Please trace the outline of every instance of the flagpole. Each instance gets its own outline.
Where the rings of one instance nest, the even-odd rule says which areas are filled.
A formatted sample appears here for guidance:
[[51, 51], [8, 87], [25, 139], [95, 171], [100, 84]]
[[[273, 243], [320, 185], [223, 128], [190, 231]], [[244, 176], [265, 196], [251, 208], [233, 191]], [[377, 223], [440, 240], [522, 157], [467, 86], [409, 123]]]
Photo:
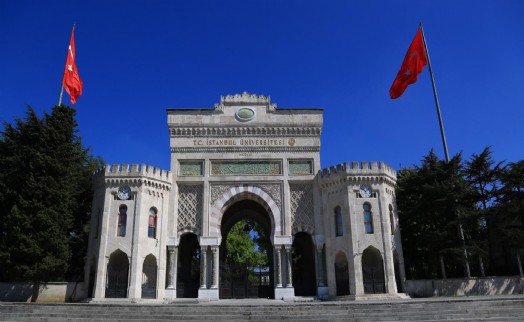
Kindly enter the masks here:
[[[63, 74], [61, 90], [59, 95], [58, 106], [62, 105], [62, 101], [64, 88], [63, 83], [64, 85], [64, 79], [65, 73]], [[72, 28], [72, 32], [74, 32], [75, 27], [76, 23], [74, 23]], [[68, 51], [66, 55], [66, 60], [67, 62], [67, 57], [69, 54], [69, 49], [68, 47]]]
[[59, 97], [58, 106], [62, 105], [62, 100], [64, 87], [63, 84], [62, 85]]
[[[429, 54], [422, 24], [420, 21], [420, 27], [422, 32], [422, 36], [428, 64], [434, 95], [440, 128], [445, 155], [446, 161], [448, 164], [450, 160], [448, 151], [444, 129], [436, 88], [431, 65], [430, 60]], [[459, 237], [461, 241], [463, 250], [463, 254], [465, 261], [465, 266], [466, 274], [468, 278], [471, 276], [468, 257], [463, 229], [458, 211], [457, 211], [458, 227]]]
[[430, 76], [431, 78], [434, 95], [436, 106], [438, 117], [442, 140], [445, 154], [446, 162], [450, 161], [448, 150], [442, 118], [440, 108], [437, 92], [431, 65], [430, 58], [425, 37], [422, 22], [420, 22], [421, 32], [422, 30], [422, 36], [428, 64]]

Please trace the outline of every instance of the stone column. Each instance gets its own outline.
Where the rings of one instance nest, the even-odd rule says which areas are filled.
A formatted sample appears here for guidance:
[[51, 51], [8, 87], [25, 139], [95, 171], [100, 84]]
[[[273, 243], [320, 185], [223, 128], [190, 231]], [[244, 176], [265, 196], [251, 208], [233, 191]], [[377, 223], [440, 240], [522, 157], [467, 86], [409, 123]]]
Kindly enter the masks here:
[[105, 298], [106, 291], [108, 280], [108, 270], [109, 256], [105, 256], [103, 257], [99, 257], [98, 260], [97, 270], [96, 277], [96, 285], [94, 294], [94, 298]]
[[293, 287], [292, 270], [292, 259], [291, 246], [286, 246], [285, 249], [286, 253], [287, 265], [287, 286], [285, 287]]
[[211, 288], [217, 288], [218, 286], [218, 282], [219, 276], [218, 272], [219, 266], [218, 268], [219, 262], [219, 250], [218, 246], [212, 246], [211, 249], [213, 254], [212, 261], [212, 283]]
[[324, 269], [322, 251], [322, 246], [318, 247], [319, 246], [316, 247], [317, 261], [318, 283], [318, 286], [323, 287], [321, 286], [325, 286], [324, 281]]
[[140, 293], [137, 297], [137, 292], [138, 288], [133, 288], [132, 281], [135, 280], [135, 285], [138, 280], [138, 277], [133, 277], [133, 272], [135, 274], [136, 269], [132, 269], [132, 256], [128, 256], [128, 263], [129, 261], [128, 268], [129, 266], [128, 275], [128, 279], [127, 298], [140, 298], [141, 296], [141, 290], [140, 288]]
[[207, 246], [205, 246], [201, 248], [201, 259], [200, 257], [201, 263], [201, 270], [200, 274], [201, 282], [201, 288], [207, 288]]
[[168, 247], [168, 261], [169, 269], [167, 279], [167, 289], [171, 289], [175, 288], [176, 283], [177, 265], [177, 248], [176, 246], [174, 247]]
[[277, 261], [276, 265], [277, 277], [277, 283], [276, 287], [282, 287], [282, 283], [281, 264], [281, 246], [277, 246], [276, 248], [277, 254]]

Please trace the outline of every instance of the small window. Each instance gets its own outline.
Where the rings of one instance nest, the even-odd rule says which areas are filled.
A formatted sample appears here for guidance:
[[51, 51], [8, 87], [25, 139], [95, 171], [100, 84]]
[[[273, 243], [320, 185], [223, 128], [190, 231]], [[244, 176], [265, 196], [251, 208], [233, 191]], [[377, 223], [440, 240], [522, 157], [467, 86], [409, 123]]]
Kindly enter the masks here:
[[119, 207], [118, 223], [117, 236], [121, 237], [125, 237], [126, 233], [127, 213], [127, 206], [123, 205]]
[[389, 206], [389, 214], [390, 220], [391, 234], [394, 234], [395, 232], [395, 226], [396, 222], [395, 221], [395, 217], [393, 212], [393, 208], [391, 204]]
[[368, 234], [373, 234], [373, 222], [371, 210], [371, 205], [367, 203], [366, 202], [363, 206], [364, 212], [364, 218], [365, 232]]
[[156, 238], [157, 217], [157, 212], [156, 208], [152, 207], [149, 211], [148, 226], [148, 237], [151, 238]]
[[343, 236], [343, 222], [342, 218], [341, 207], [339, 206], [338, 205], [335, 209], [335, 220], [336, 236]]

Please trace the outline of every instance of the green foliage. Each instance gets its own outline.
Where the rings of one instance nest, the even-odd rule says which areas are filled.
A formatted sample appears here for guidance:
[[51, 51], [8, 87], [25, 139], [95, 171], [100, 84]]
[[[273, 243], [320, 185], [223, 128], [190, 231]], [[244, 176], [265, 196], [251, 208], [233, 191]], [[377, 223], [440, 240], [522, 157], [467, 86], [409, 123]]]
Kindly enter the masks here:
[[524, 160], [513, 163], [509, 163], [503, 170], [500, 177], [502, 187], [499, 192], [498, 197], [493, 214], [494, 220], [498, 229], [498, 232], [501, 236], [501, 242], [510, 247], [521, 249], [524, 248], [524, 168]]
[[45, 114], [41, 120], [30, 106], [27, 111], [25, 120], [17, 119], [14, 125], [4, 123], [4, 129], [1, 133], [0, 146], [0, 263], [1, 267], [0, 280], [42, 282], [65, 279], [68, 273], [80, 275], [86, 242], [86, 228], [92, 195], [90, 178], [93, 168], [99, 166], [100, 161], [89, 156], [87, 149], [83, 148], [78, 133], [74, 110], [63, 105], [53, 107], [51, 114]]
[[[513, 265], [512, 260], [505, 257], [501, 259], [501, 253], [509, 251], [514, 255], [524, 245], [524, 162], [511, 163], [506, 166], [493, 160], [491, 149], [487, 147], [479, 154], [473, 154], [469, 161], [463, 162], [460, 155], [455, 156], [449, 163], [439, 160], [432, 150], [424, 159], [421, 165], [399, 170], [398, 174], [397, 200], [407, 275], [411, 278], [435, 278], [441, 276], [439, 257], [444, 256], [448, 276], [464, 276], [461, 267], [464, 260], [464, 249], [467, 250], [469, 261], [477, 263], [489, 257], [488, 274], [495, 274], [497, 265]], [[460, 237], [459, 223], [464, 234], [464, 242]], [[474, 268], [474, 273], [480, 275], [480, 269]]]
[[437, 277], [439, 268], [438, 259], [441, 254], [447, 254], [455, 257], [462, 250], [458, 231], [458, 221], [459, 211], [464, 212], [471, 209], [470, 194], [469, 188], [461, 174], [461, 154], [454, 156], [449, 163], [438, 159], [434, 152], [430, 151], [429, 155], [424, 158], [420, 167], [409, 168], [400, 170], [398, 175], [397, 200], [399, 212], [399, 219], [402, 230], [403, 245], [407, 270], [413, 277], [422, 278]]
[[256, 221], [244, 220], [240, 220], [232, 226], [227, 236], [226, 244], [227, 250], [226, 259], [226, 263], [252, 269], [258, 266], [266, 266], [268, 261], [267, 250], [267, 245], [262, 241], [266, 239], [262, 230]]

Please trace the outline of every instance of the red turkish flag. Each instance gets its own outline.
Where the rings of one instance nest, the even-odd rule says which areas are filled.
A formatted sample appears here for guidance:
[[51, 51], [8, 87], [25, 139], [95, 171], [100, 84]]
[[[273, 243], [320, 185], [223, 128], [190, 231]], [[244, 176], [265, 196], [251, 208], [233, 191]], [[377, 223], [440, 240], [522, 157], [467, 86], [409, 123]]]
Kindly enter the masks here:
[[72, 105], [76, 103], [76, 99], [82, 94], [82, 87], [83, 85], [79, 75], [75, 60], [76, 58], [76, 52], [74, 38], [74, 28], [73, 28], [70, 40], [63, 77], [63, 81], [62, 85], [70, 96], [71, 101]]
[[414, 83], [417, 81], [418, 75], [427, 64], [427, 57], [422, 36], [422, 31], [420, 26], [407, 52], [400, 69], [389, 91], [391, 99], [395, 99], [401, 96], [409, 85]]

